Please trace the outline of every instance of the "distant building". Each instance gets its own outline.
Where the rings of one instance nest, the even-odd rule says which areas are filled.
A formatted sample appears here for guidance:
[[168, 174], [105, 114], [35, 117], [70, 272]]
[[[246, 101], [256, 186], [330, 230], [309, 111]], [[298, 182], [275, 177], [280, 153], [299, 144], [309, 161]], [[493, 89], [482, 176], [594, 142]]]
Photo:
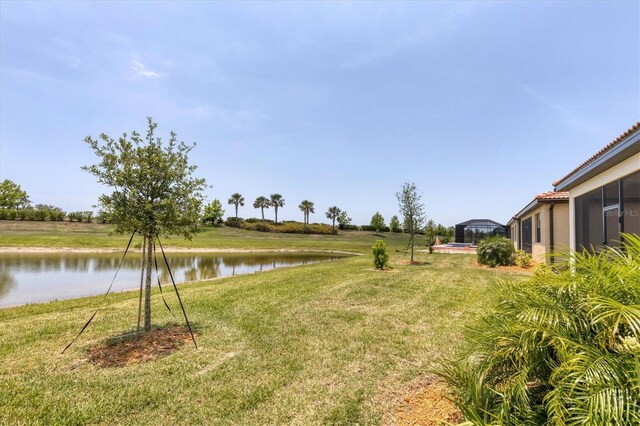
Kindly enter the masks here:
[[538, 195], [528, 204], [512, 217], [508, 224], [510, 237], [516, 249], [520, 249], [531, 254], [537, 262], [554, 263], [553, 253], [566, 252], [569, 248], [569, 209], [568, 205], [569, 197], [569, 192], [556, 192], [550, 191]]
[[481, 240], [487, 237], [496, 235], [503, 236], [507, 236], [507, 230], [506, 226], [488, 219], [472, 219], [456, 225], [455, 228], [455, 243], [468, 243], [475, 245]]
[[569, 245], [572, 250], [597, 250], [603, 246], [618, 246], [622, 232], [640, 234], [640, 122], [637, 123], [564, 177], [553, 183], [556, 191], [568, 191], [569, 221]]

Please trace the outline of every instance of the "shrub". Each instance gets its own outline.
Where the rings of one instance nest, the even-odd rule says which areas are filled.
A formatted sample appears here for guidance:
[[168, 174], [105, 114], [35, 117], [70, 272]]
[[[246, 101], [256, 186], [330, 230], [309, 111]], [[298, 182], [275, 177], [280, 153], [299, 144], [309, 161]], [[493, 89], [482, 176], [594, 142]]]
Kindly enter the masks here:
[[25, 220], [30, 221], [34, 220], [35, 217], [33, 208], [22, 208], [16, 210], [16, 219], [24, 221]]
[[[376, 232], [376, 230], [373, 226], [369, 225], [361, 225], [359, 229], [363, 231]], [[384, 226], [380, 228], [380, 232], [390, 232], [390, 228], [388, 226]]]
[[515, 264], [523, 268], [525, 268], [530, 267], [532, 262], [532, 258], [531, 254], [528, 253], [523, 250], [517, 250], [515, 253]]
[[17, 213], [15, 209], [9, 209], [1, 208], [0, 211], [0, 220], [15, 220], [16, 218]]
[[389, 255], [386, 246], [382, 240], [377, 240], [372, 249], [373, 254], [374, 258], [374, 264], [377, 269], [382, 270], [386, 267], [388, 263]]
[[461, 360], [442, 362], [440, 373], [453, 388], [458, 405], [467, 419], [476, 424], [572, 424], [605, 425], [640, 424], [640, 298], [640, 236], [625, 234], [623, 248], [605, 248], [598, 254], [587, 253], [568, 255], [573, 260], [562, 263], [558, 269], [543, 268], [528, 282], [499, 283], [496, 289], [504, 300], [495, 308], [485, 313], [476, 325], [468, 329], [467, 345]]
[[84, 215], [82, 214], [85, 212], [78, 211], [76, 212], [69, 212], [67, 216], [70, 223], [71, 222], [75, 221], [79, 222], [82, 222], [83, 220]]
[[106, 223], [110, 223], [110, 216], [108, 212], [102, 210], [98, 212], [97, 218], [99, 222], [104, 224]]
[[492, 267], [503, 265], [503, 266], [514, 265], [515, 261], [515, 250], [513, 244], [509, 239], [502, 237], [489, 237], [479, 242], [477, 249], [478, 263]]
[[48, 212], [49, 214], [48, 210], [44, 209], [36, 209], [34, 212], [34, 219], [37, 221], [44, 221], [48, 219], [49, 215]]
[[243, 223], [243, 219], [242, 218], [228, 217], [225, 221], [224, 223], [226, 226], [240, 228], [241, 224]]

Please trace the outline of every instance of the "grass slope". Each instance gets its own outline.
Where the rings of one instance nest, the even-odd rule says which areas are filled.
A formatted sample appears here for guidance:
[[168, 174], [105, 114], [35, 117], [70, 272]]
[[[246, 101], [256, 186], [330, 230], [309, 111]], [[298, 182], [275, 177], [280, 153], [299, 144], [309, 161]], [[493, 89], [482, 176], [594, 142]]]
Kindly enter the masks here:
[[[462, 328], [492, 297], [487, 291], [488, 283], [507, 273], [469, 267], [474, 256], [438, 254], [421, 256], [425, 266], [404, 266], [404, 256], [392, 255], [393, 271], [380, 272], [373, 270], [371, 256], [358, 256], [335, 261], [180, 286], [191, 319], [198, 331], [199, 351], [189, 346], [156, 361], [118, 368], [102, 369], [86, 362], [86, 350], [135, 325], [137, 298], [136, 292], [115, 294], [78, 342], [64, 356], [59, 353], [102, 299], [94, 297], [0, 310], [0, 424], [105, 424], [379, 424], [386, 412], [392, 411], [393, 397], [409, 382], [427, 373], [440, 356], [448, 356], [461, 337]], [[153, 299], [154, 324], [165, 325], [179, 321], [170, 316], [156, 293]], [[174, 309], [178, 309], [173, 294], [169, 294]]]
[[[383, 239], [391, 251], [405, 250], [409, 237], [405, 234], [383, 233], [378, 235], [372, 232], [353, 231], [341, 232], [337, 235], [326, 235], [269, 233], [243, 230], [229, 227], [204, 227], [191, 241], [175, 238], [165, 241], [165, 246], [177, 248], [202, 248], [274, 250], [283, 249], [325, 250], [369, 252], [376, 239]], [[129, 236], [119, 235], [109, 235], [113, 228], [111, 225], [62, 222], [36, 222], [0, 221], [0, 247], [91, 248], [105, 248], [122, 249], [126, 246]]]

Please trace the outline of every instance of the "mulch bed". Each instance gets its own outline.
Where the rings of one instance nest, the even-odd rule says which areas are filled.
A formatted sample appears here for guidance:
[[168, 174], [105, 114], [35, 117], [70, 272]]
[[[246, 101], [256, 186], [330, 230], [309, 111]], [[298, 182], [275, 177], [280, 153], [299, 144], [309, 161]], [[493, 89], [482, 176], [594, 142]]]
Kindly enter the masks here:
[[134, 334], [121, 338], [115, 343], [108, 342], [100, 346], [90, 349], [87, 353], [88, 361], [102, 368], [117, 367], [154, 360], [167, 355], [177, 350], [183, 345], [191, 342], [191, 336], [188, 329], [180, 326], [180, 327], [161, 328], [155, 329], [147, 333], [141, 334], [138, 338]]
[[397, 424], [403, 426], [428, 426], [454, 424], [461, 423], [464, 419], [462, 414], [453, 402], [449, 399], [451, 396], [451, 391], [446, 383], [436, 376], [428, 376], [407, 393], [403, 398], [401, 403], [397, 409], [396, 414]]

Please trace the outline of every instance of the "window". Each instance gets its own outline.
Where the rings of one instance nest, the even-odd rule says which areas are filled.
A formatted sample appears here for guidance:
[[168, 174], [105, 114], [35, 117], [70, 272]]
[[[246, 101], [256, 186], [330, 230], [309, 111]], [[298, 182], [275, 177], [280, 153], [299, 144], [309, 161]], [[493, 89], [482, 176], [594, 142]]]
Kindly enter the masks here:
[[596, 250], [600, 245], [617, 246], [620, 239], [620, 232], [640, 234], [640, 172], [636, 172], [581, 196], [575, 198], [575, 215], [576, 249]]
[[590, 250], [601, 245], [604, 240], [602, 200], [602, 187], [574, 199], [575, 201], [575, 217], [576, 249], [579, 251], [585, 249]]
[[522, 244], [522, 250], [528, 253], [532, 253], [532, 218], [530, 217], [521, 222], [521, 228], [522, 234], [521, 238]]
[[536, 236], [535, 241], [536, 243], [540, 243], [541, 241], [541, 226], [540, 213], [537, 213], [535, 216], [536, 232]]
[[633, 174], [622, 178], [621, 191], [621, 198], [620, 213], [622, 221], [622, 231], [626, 233], [634, 233], [640, 236], [640, 171]]

